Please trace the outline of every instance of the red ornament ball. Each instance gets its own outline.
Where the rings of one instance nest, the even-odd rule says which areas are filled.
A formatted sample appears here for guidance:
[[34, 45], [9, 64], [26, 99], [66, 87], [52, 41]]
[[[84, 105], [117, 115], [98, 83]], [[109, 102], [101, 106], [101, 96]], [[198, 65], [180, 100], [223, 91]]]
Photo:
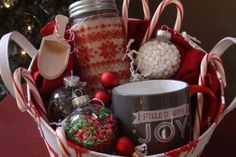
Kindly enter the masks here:
[[104, 91], [98, 91], [97, 93], [96, 91], [95, 98], [96, 98], [102, 101], [106, 107], [109, 107], [110, 103], [111, 100], [110, 95], [108, 92]]
[[119, 78], [117, 74], [113, 72], [109, 71], [104, 73], [103, 73], [101, 77], [101, 82], [104, 88], [110, 89], [118, 85], [119, 85]]
[[132, 156], [132, 155], [135, 151], [135, 147], [133, 142], [132, 141], [129, 137], [123, 136], [124, 137], [120, 137], [117, 141], [115, 147], [116, 151], [119, 155], [126, 156]]

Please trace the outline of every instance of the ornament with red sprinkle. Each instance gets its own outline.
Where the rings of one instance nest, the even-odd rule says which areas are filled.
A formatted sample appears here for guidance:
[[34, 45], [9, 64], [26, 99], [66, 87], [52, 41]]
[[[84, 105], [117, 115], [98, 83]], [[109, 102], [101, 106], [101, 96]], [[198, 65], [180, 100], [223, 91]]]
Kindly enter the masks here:
[[118, 154], [124, 156], [132, 156], [132, 155], [135, 151], [135, 147], [133, 142], [129, 137], [123, 136], [124, 137], [120, 137], [117, 141], [115, 145], [115, 149], [117, 153]]
[[109, 151], [112, 147], [114, 143], [116, 137], [117, 131], [117, 122], [111, 111], [107, 108], [99, 104], [95, 104], [90, 100], [88, 96], [81, 96], [74, 99], [73, 98], [72, 103], [78, 107], [75, 111], [70, 114], [62, 123], [62, 127], [66, 134], [67, 140], [77, 145], [86, 149], [100, 152], [104, 152]]
[[119, 85], [119, 78], [117, 74], [111, 71], [108, 71], [104, 73], [101, 75], [101, 82], [104, 88], [109, 89], [111, 89], [116, 86]]
[[96, 98], [102, 101], [106, 107], [109, 107], [110, 105], [111, 100], [110, 95], [107, 91], [98, 91], [97, 93], [96, 91], [95, 98]]

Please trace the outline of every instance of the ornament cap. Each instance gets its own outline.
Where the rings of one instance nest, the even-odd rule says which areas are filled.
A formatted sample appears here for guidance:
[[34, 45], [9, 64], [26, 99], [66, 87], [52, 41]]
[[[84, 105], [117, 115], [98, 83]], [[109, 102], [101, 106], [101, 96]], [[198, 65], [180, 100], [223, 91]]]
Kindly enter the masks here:
[[71, 75], [71, 76], [64, 77], [64, 85], [67, 86], [73, 87], [77, 86], [80, 80], [81, 79], [77, 76], [75, 76]]
[[83, 104], [89, 101], [90, 100], [88, 96], [89, 95], [83, 95], [81, 96], [76, 98], [72, 100], [73, 107], [74, 106], [75, 106], [79, 107]]
[[163, 30], [158, 30], [157, 33], [157, 38], [162, 41], [169, 41], [171, 38], [171, 33], [167, 31]]

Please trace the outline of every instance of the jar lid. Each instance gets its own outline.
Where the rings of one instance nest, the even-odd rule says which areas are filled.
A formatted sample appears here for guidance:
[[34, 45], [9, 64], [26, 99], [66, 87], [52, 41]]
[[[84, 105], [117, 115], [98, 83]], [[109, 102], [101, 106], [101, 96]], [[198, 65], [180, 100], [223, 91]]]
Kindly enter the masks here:
[[77, 76], [72, 76], [74, 75], [70, 76], [64, 77], [64, 85], [67, 86], [73, 87], [77, 86], [80, 80], [81, 79]]
[[73, 106], [77, 106], [78, 107], [82, 105], [84, 103], [88, 102], [90, 100], [88, 96], [89, 95], [83, 95], [81, 96], [76, 98], [72, 100], [72, 102]]
[[116, 4], [114, 0], [81, 0], [74, 3], [69, 6], [69, 12], [70, 18], [71, 18], [75, 17], [84, 13], [95, 11], [106, 10], [111, 10], [118, 11]]

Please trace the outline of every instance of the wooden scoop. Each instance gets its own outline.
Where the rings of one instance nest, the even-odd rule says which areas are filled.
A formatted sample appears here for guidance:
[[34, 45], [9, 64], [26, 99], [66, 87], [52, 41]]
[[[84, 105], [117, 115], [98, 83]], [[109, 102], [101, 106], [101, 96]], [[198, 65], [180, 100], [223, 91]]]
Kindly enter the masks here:
[[69, 61], [70, 51], [71, 48], [69, 44], [65, 39], [64, 41], [64, 35], [66, 28], [67, 25], [69, 21], [67, 17], [62, 15], [57, 15], [55, 19], [56, 21], [56, 29], [55, 29], [53, 34], [45, 37], [43, 37], [38, 55], [37, 62], [39, 73], [45, 78], [51, 80], [58, 78], [65, 70]]

